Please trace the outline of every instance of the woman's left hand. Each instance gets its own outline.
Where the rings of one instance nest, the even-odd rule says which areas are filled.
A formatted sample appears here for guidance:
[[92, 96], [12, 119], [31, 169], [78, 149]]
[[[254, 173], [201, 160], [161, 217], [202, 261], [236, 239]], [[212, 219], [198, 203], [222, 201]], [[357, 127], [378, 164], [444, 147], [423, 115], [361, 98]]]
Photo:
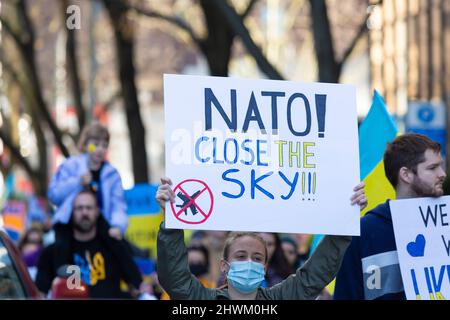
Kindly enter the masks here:
[[365, 189], [364, 191], [365, 184], [364, 182], [360, 182], [353, 190], [354, 192], [351, 198], [351, 203], [352, 205], [357, 204], [360, 206], [360, 211], [362, 211], [367, 207], [368, 203], [368, 201], [365, 194]]

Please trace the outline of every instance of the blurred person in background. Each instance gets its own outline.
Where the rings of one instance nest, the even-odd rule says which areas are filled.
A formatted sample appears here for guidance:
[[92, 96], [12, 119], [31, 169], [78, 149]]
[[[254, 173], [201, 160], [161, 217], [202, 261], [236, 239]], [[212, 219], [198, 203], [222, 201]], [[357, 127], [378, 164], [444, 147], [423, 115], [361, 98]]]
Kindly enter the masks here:
[[[124, 240], [118, 240], [108, 234], [109, 226], [99, 211], [96, 195], [89, 189], [83, 189], [74, 198], [69, 224], [62, 226], [68, 229], [63, 233], [71, 235], [63, 242], [56, 242], [44, 249], [38, 263], [38, 270], [35, 283], [38, 288], [43, 294], [47, 294], [51, 288], [53, 280], [58, 276], [58, 270], [64, 266], [77, 266], [82, 280], [89, 286], [90, 297], [103, 299], [138, 298], [142, 292], [141, 288], [142, 280], [141, 274]], [[122, 291], [120, 283], [123, 278], [129, 289], [128, 293]]]
[[106, 155], [109, 144], [110, 135], [107, 129], [96, 121], [83, 128], [78, 144], [78, 148], [81, 154], [69, 157], [60, 165], [51, 180], [48, 189], [48, 198], [56, 207], [53, 219], [57, 242], [60, 238], [59, 234], [63, 228], [59, 228], [59, 225], [63, 225], [69, 223], [72, 210], [72, 204], [74, 199], [78, 192], [84, 188], [90, 188], [96, 196], [99, 207], [102, 214], [110, 226], [108, 231], [110, 236], [120, 240], [125, 233], [128, 223], [128, 219], [126, 211], [126, 204], [120, 175], [116, 169], [106, 160]]
[[43, 237], [44, 235], [43, 226], [34, 222], [24, 233], [19, 240], [18, 244], [18, 248], [27, 267], [31, 277], [34, 280], [36, 276], [37, 270], [38, 261], [43, 249], [44, 245]]
[[[210, 270], [209, 255], [208, 249], [204, 245], [200, 244], [192, 244], [187, 247], [189, 268], [192, 274], [197, 277], [202, 285], [206, 288], [215, 288], [215, 282], [211, 281], [209, 275]], [[164, 292], [161, 297], [161, 300], [169, 300], [170, 298], [168, 294]]]
[[268, 288], [273, 286], [279, 283], [288, 277], [292, 272], [291, 268], [282, 248], [280, 238], [278, 234], [276, 233], [259, 232], [259, 236], [265, 240], [267, 248], [268, 254], [268, 266], [265, 279], [262, 286]]
[[213, 281], [216, 285], [221, 277], [220, 268], [220, 259], [222, 255], [222, 249], [226, 239], [229, 232], [225, 231], [204, 231], [204, 237], [201, 243], [208, 249], [209, 255], [210, 275], [211, 281]]
[[299, 261], [298, 248], [297, 243], [291, 237], [287, 236], [286, 236], [281, 239], [281, 245], [284, 253], [288, 262], [289, 266], [292, 271], [292, 272], [296, 270], [299, 265]]
[[[304, 263], [308, 260], [309, 256], [309, 243], [310, 235], [304, 234], [297, 234], [289, 236], [284, 236], [281, 240], [281, 245], [287, 260], [292, 271], [293, 272], [304, 265]], [[327, 288], [324, 288], [316, 299], [319, 300], [331, 300], [332, 298]], [[299, 246], [292, 236], [295, 236], [295, 238], [300, 240], [301, 245]]]
[[[311, 253], [311, 242], [312, 236], [308, 234], [290, 234], [283, 237], [282, 242], [282, 246], [285, 251], [285, 254], [287, 254], [288, 260], [292, 258], [291, 249], [295, 246], [295, 251], [296, 262], [295, 267], [297, 268], [302, 266], [306, 261], [309, 257]], [[291, 256], [291, 258], [288, 257], [289, 253]]]
[[[366, 213], [360, 220], [360, 236], [355, 236], [345, 254], [342, 265], [337, 276], [334, 296], [334, 300], [405, 300], [406, 297], [403, 284], [390, 208], [390, 198], [384, 203], [380, 204]], [[441, 145], [423, 135], [414, 133], [407, 133], [396, 137], [392, 142], [387, 144], [383, 158], [385, 175], [395, 190], [396, 199], [406, 199], [422, 197], [430, 197], [437, 198], [444, 194], [443, 183], [446, 177], [443, 167], [444, 162], [441, 153]], [[378, 278], [379, 284], [375, 285], [373, 280]], [[378, 268], [372, 269], [373, 265]]]

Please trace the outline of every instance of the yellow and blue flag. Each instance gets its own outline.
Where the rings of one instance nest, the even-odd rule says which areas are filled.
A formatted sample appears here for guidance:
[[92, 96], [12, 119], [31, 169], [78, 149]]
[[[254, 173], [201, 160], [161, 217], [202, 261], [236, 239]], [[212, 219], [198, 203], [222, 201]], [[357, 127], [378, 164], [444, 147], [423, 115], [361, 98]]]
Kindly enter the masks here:
[[368, 114], [362, 123], [359, 128], [360, 178], [365, 182], [365, 191], [368, 202], [368, 206], [361, 213], [362, 216], [368, 211], [372, 209], [379, 204], [384, 202], [388, 199], [395, 199], [395, 191], [385, 176], [383, 158], [384, 152], [388, 143], [395, 139], [398, 131], [393, 119], [389, 114], [383, 99], [375, 89], [371, 107]]
[[[385, 102], [378, 92], [374, 89], [374, 95], [370, 109], [366, 117], [359, 127], [359, 145], [360, 167], [360, 179], [365, 182], [365, 191], [368, 202], [368, 206], [361, 212], [361, 216], [381, 203], [385, 202], [388, 199], [395, 199], [395, 191], [385, 176], [383, 158], [386, 145], [396, 137], [398, 131], [394, 121], [388, 112]], [[315, 235], [312, 243], [311, 252], [313, 252], [317, 245], [323, 237], [323, 235]]]
[[[388, 112], [385, 102], [379, 93], [375, 89], [372, 104], [366, 117], [359, 127], [359, 144], [360, 166], [360, 179], [365, 182], [365, 191], [368, 202], [368, 206], [361, 212], [361, 216], [381, 203], [385, 202], [388, 199], [395, 199], [395, 191], [385, 175], [384, 168], [383, 158], [387, 143], [391, 142], [396, 137], [398, 130], [393, 119]], [[312, 253], [324, 235], [315, 235], [313, 241], [310, 252]], [[327, 286], [328, 291], [333, 295], [335, 280]]]

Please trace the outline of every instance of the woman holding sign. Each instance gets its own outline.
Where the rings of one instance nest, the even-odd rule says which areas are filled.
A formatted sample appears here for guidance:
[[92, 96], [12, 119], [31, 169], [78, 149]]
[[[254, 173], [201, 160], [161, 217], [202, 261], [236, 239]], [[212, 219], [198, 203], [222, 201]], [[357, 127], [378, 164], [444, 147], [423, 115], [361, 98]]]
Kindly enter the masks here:
[[[172, 299], [186, 299], [207, 300], [222, 299], [245, 300], [278, 300], [315, 299], [326, 285], [334, 278], [339, 269], [345, 252], [351, 240], [351, 236], [325, 236], [308, 261], [292, 275], [276, 286], [269, 288], [261, 288], [267, 268], [268, 258], [266, 243], [261, 237], [254, 233], [246, 232], [232, 233], [226, 241], [221, 262], [221, 271], [226, 274], [227, 283], [224, 287], [215, 289], [206, 289], [189, 270], [183, 230], [171, 229], [166, 229], [163, 222], [159, 230], [157, 243], [158, 273], [158, 278], [162, 286]], [[162, 183], [157, 192], [156, 199], [164, 212], [166, 201], [175, 201], [175, 195], [171, 187], [172, 183], [170, 179], [161, 179]], [[353, 204], [358, 204], [363, 210], [367, 205], [367, 201], [364, 191], [364, 183], [360, 183], [355, 189], [351, 200]]]

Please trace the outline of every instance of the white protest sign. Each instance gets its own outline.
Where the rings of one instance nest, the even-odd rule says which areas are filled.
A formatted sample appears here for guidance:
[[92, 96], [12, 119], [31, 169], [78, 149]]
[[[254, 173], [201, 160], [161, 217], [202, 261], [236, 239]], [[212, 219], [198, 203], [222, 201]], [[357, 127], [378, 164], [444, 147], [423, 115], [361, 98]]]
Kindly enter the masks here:
[[251, 80], [220, 77], [164, 75], [165, 126], [166, 134], [166, 175], [172, 179], [176, 199], [175, 203], [166, 205], [165, 223], [167, 228], [325, 234], [359, 235], [359, 206], [351, 206], [350, 199], [354, 187], [359, 183], [359, 162], [355, 87], [349, 85], [263, 80]]
[[450, 196], [436, 198], [420, 198], [391, 201], [390, 205], [395, 236], [398, 255], [404, 287], [407, 299], [412, 300], [429, 300], [450, 299], [450, 293]]

